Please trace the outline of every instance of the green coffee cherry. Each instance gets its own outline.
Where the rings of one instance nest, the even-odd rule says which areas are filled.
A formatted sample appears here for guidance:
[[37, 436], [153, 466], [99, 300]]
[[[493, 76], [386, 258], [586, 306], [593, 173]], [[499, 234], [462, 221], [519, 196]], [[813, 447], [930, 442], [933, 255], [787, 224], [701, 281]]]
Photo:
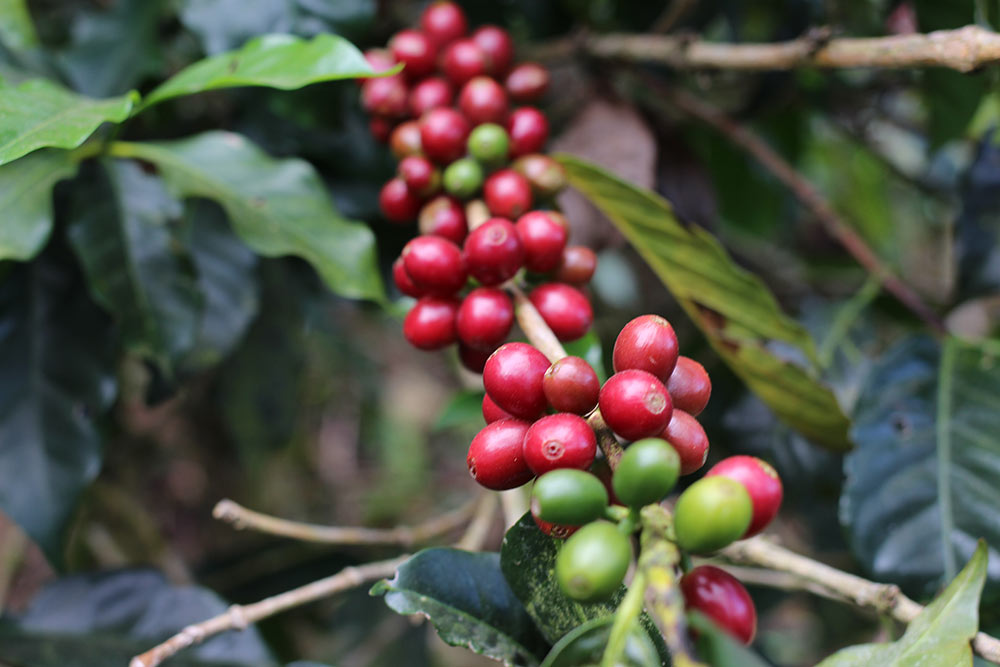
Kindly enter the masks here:
[[452, 162], [445, 170], [443, 176], [444, 189], [450, 194], [461, 199], [468, 199], [475, 195], [482, 186], [484, 176], [482, 168], [474, 159], [466, 157]]
[[612, 478], [612, 484], [616, 497], [622, 502], [632, 507], [639, 507], [658, 502], [670, 492], [676, 484], [680, 470], [680, 459], [678, 453], [669, 443], [659, 438], [647, 438], [635, 442], [626, 449]]
[[617, 591], [627, 571], [632, 558], [632, 548], [630, 540], [618, 530], [615, 525], [605, 521], [595, 521], [584, 526], [568, 538], [556, 557], [555, 570], [558, 583], [565, 594], [578, 601], [594, 602], [606, 599]]
[[487, 165], [498, 165], [507, 160], [509, 149], [509, 137], [506, 131], [501, 126], [491, 123], [486, 123], [476, 127], [469, 135], [467, 142], [467, 149], [469, 154], [478, 161]]
[[677, 542], [681, 548], [694, 553], [705, 553], [718, 550], [741, 538], [749, 526], [752, 518], [752, 504], [749, 494], [741, 483], [725, 477], [714, 476], [703, 478], [692, 485], [681, 494], [675, 507], [674, 524]]
[[532, 490], [531, 507], [533, 514], [545, 521], [557, 524], [575, 526], [587, 523], [602, 516], [608, 505], [608, 494], [602, 482], [595, 476], [586, 471], [570, 468], [549, 471], [537, 479]]

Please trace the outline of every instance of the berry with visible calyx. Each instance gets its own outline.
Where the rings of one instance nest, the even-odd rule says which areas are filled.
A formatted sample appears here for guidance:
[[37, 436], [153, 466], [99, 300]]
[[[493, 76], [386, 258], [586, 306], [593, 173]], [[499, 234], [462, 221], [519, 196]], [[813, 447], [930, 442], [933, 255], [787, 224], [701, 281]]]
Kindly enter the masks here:
[[421, 234], [441, 236], [459, 245], [463, 243], [468, 232], [465, 213], [463, 207], [454, 198], [444, 195], [440, 195], [426, 203], [421, 209], [418, 216], [418, 226]]
[[467, 275], [462, 253], [456, 244], [439, 236], [419, 236], [408, 242], [402, 252], [406, 272], [417, 286], [429, 293], [443, 296], [452, 295], [466, 285]]
[[393, 120], [378, 116], [373, 116], [369, 121], [369, 130], [374, 139], [380, 143], [387, 143], [395, 126]]
[[396, 62], [390, 50], [382, 48], [367, 49], [364, 53], [365, 59], [371, 68], [375, 73], [380, 73], [391, 69], [395, 66]]
[[462, 88], [458, 98], [458, 107], [470, 122], [474, 125], [485, 123], [502, 123], [506, 118], [508, 111], [508, 103], [506, 93], [501, 85], [489, 76], [478, 76], [469, 80]]
[[630, 540], [613, 524], [606, 521], [595, 521], [584, 526], [568, 538], [556, 557], [555, 572], [560, 588], [570, 597], [581, 602], [595, 602], [609, 598], [619, 589], [632, 559], [632, 548]]
[[547, 358], [538, 350], [529, 344], [516, 342], [502, 345], [491, 356], [485, 366], [483, 377], [484, 386], [488, 395], [500, 408], [521, 419], [534, 420], [545, 411], [546, 402], [542, 384], [544, 374], [549, 365]]
[[406, 272], [402, 256], [394, 261], [392, 268], [393, 281], [402, 294], [412, 297], [418, 298], [426, 294], [425, 290], [417, 286]]
[[696, 554], [707, 553], [719, 550], [744, 536], [752, 518], [752, 502], [746, 489], [741, 483], [723, 476], [713, 476], [700, 479], [685, 490], [679, 497], [675, 507], [674, 524], [677, 542], [682, 549]]
[[434, 108], [447, 107], [451, 104], [453, 93], [451, 84], [445, 79], [441, 77], [430, 77], [414, 85], [410, 93], [409, 106], [412, 114], [417, 117]]
[[514, 219], [529, 211], [533, 202], [533, 198], [530, 185], [524, 177], [510, 169], [503, 169], [494, 173], [487, 178], [483, 186], [484, 200], [491, 213], [496, 216]]
[[674, 369], [678, 358], [678, 341], [673, 328], [665, 318], [657, 315], [643, 315], [633, 319], [625, 325], [617, 336], [613, 350], [613, 366], [615, 371], [630, 369], [646, 370], [666, 384]]
[[465, 241], [464, 248], [467, 264], [473, 277], [485, 286], [498, 285], [514, 276], [524, 263], [524, 249], [513, 223], [502, 218], [491, 218], [470, 232]]
[[507, 127], [511, 143], [510, 154], [512, 158], [516, 158], [541, 151], [547, 141], [549, 129], [548, 122], [544, 114], [536, 108], [530, 107], [522, 107], [512, 112], [508, 118]]
[[466, 296], [458, 312], [456, 325], [459, 338], [462, 342], [473, 348], [494, 350], [506, 339], [512, 327], [514, 319], [514, 310], [510, 297], [501, 289], [490, 287], [482, 287], [473, 290]]
[[447, 77], [457, 86], [461, 86], [471, 79], [486, 73], [486, 56], [477, 44], [472, 39], [460, 39], [453, 42], [445, 48], [441, 57], [440, 67]]
[[380, 209], [387, 220], [401, 223], [410, 222], [417, 216], [422, 199], [412, 192], [401, 178], [393, 178], [382, 187], [379, 196]]
[[389, 42], [389, 47], [395, 60], [405, 65], [402, 74], [411, 80], [418, 80], [430, 74], [435, 70], [437, 53], [435, 46], [425, 34], [411, 29], [404, 29], [391, 38]]
[[361, 88], [361, 98], [364, 109], [372, 114], [384, 117], [402, 117], [406, 115], [408, 110], [408, 89], [404, 79], [400, 74], [365, 80]]
[[601, 389], [599, 397], [599, 407], [605, 421], [612, 430], [625, 439], [633, 441], [659, 435], [670, 421], [672, 410], [671, 401], [666, 389], [656, 377], [646, 371], [636, 370], [625, 370], [617, 373], [610, 377]]
[[468, 153], [475, 159], [485, 165], [499, 165], [507, 160], [509, 149], [509, 140], [506, 130], [499, 125], [491, 123], [485, 123], [478, 126], [471, 131], [467, 143]]
[[486, 65], [486, 73], [491, 76], [499, 77], [505, 74], [510, 67], [513, 59], [514, 51], [513, 42], [508, 32], [502, 28], [494, 25], [484, 25], [474, 31], [470, 38], [479, 46], [485, 57]]
[[390, 149], [395, 157], [400, 160], [410, 155], [422, 155], [421, 136], [419, 121], [411, 120], [402, 123], [395, 128], [390, 135], [389, 140]]
[[574, 287], [561, 283], [553, 283], [540, 284], [529, 295], [530, 300], [560, 341], [572, 341], [578, 339], [587, 333], [593, 321], [593, 312], [588, 298]]
[[541, 475], [551, 470], [562, 468], [586, 469], [593, 463], [597, 449], [596, 437], [593, 430], [585, 419], [577, 415], [568, 413], [559, 413], [540, 418], [532, 424], [525, 436], [524, 445], [524, 456], [527, 464], [536, 475]]
[[577, 526], [562, 525], [544, 521], [532, 513], [532, 518], [539, 529], [545, 535], [558, 539], [564, 540], [576, 532], [581, 527]]
[[645, 438], [631, 444], [624, 452], [613, 474], [612, 482], [616, 497], [628, 506], [639, 507], [658, 502], [666, 496], [675, 486], [680, 472], [680, 460], [675, 450], [664, 440], [657, 438]]
[[601, 481], [590, 473], [580, 469], [570, 468], [563, 468], [549, 471], [538, 477], [533, 486], [531, 497], [531, 514], [545, 521], [558, 524], [579, 526], [602, 517], [608, 505], [608, 495]]
[[568, 246], [563, 253], [561, 263], [552, 276], [555, 280], [573, 285], [583, 285], [588, 283], [593, 276], [597, 265], [597, 257], [593, 250], [585, 246]]
[[522, 63], [514, 68], [508, 75], [505, 82], [505, 86], [512, 99], [520, 103], [527, 103], [536, 101], [543, 96], [549, 86], [549, 74], [547, 68], [535, 63]]
[[409, 190], [421, 198], [432, 195], [441, 187], [441, 173], [430, 160], [422, 156], [411, 155], [400, 161], [397, 170], [399, 177], [403, 179]]
[[420, 131], [420, 142], [424, 153], [431, 159], [440, 163], [449, 163], [461, 157], [465, 152], [465, 145], [470, 129], [469, 123], [462, 114], [452, 108], [436, 108], [425, 113], [421, 118], [419, 123]]
[[413, 346], [423, 350], [434, 350], [444, 348], [457, 340], [455, 323], [459, 302], [452, 298], [425, 296], [420, 298], [404, 319], [403, 328], [404, 337]]
[[676, 366], [667, 383], [668, 388], [676, 407], [696, 416], [706, 407], [711, 394], [711, 381], [703, 366], [695, 360], [679, 355]]
[[467, 465], [471, 475], [482, 486], [494, 490], [506, 490], [521, 486], [534, 477], [524, 462], [521, 452], [521, 443], [529, 425], [527, 422], [515, 419], [502, 419], [486, 425], [472, 440], [467, 456]]
[[704, 429], [695, 417], [686, 412], [675, 407], [672, 414], [670, 421], [659, 437], [669, 442], [679, 455], [681, 464], [681, 475], [690, 474], [700, 469], [708, 458], [709, 442]]
[[526, 178], [531, 186], [533, 191], [536, 196], [543, 199], [553, 197], [565, 188], [567, 184], [567, 175], [564, 167], [551, 157], [538, 153], [532, 153], [520, 157], [513, 163], [512, 168]]
[[433, 43], [439, 47], [443, 46], [465, 35], [468, 28], [468, 23], [464, 12], [458, 4], [448, 1], [438, 1], [430, 4], [421, 15], [420, 24], [423, 31]]
[[574, 356], [567, 356], [553, 363], [546, 372], [543, 379], [543, 390], [549, 405], [557, 411], [584, 415], [590, 412], [597, 405], [600, 388], [599, 378], [591, 365], [582, 358]]
[[445, 189], [448, 193], [460, 199], [467, 199], [473, 197], [483, 185], [483, 169], [476, 160], [467, 157], [456, 160], [447, 166], [444, 172], [443, 181]]
[[471, 347], [459, 341], [458, 350], [459, 359], [464, 368], [473, 373], [482, 374], [484, 370], [486, 362], [494, 349], [483, 349]]
[[698, 610], [709, 618], [718, 626], [746, 645], [751, 644], [756, 633], [757, 617], [755, 606], [745, 587], [734, 577], [722, 569], [709, 565], [701, 565], [692, 569], [681, 578], [680, 587], [684, 597], [686, 610]]
[[482, 402], [482, 412], [485, 422], [488, 424], [501, 419], [514, 419], [515, 417], [501, 408], [490, 398], [488, 394], [485, 394]]
[[515, 224], [525, 250], [525, 265], [528, 270], [539, 273], [546, 273], [552, 271], [558, 267], [562, 259], [568, 235], [568, 229], [561, 215], [543, 211], [530, 211], [519, 218]]
[[740, 482], [747, 490], [753, 506], [753, 518], [743, 538], [749, 537], [759, 533], [771, 522], [778, 512], [783, 498], [783, 490], [781, 481], [777, 473], [771, 465], [756, 457], [742, 455], [725, 458], [707, 471], [706, 476], [720, 475]]

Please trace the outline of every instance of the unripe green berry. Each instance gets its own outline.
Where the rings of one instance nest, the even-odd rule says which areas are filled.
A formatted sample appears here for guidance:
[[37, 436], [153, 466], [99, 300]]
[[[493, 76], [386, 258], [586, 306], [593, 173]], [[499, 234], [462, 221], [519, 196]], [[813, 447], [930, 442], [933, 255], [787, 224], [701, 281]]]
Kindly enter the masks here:
[[474, 159], [466, 157], [453, 162], [444, 170], [443, 181], [445, 190], [450, 194], [461, 199], [468, 199], [475, 195], [482, 186], [484, 176], [482, 168]]
[[639, 507], [658, 502], [670, 492], [676, 484], [680, 470], [680, 459], [675, 449], [667, 442], [659, 438], [647, 438], [635, 442], [626, 449], [612, 478], [612, 484], [616, 497], [625, 504], [634, 507]]
[[543, 520], [551, 523], [576, 526], [587, 523], [602, 516], [608, 505], [608, 494], [602, 482], [594, 475], [581, 469], [563, 468], [547, 472], [536, 480], [532, 491], [531, 504], [532, 513]]
[[632, 548], [630, 540], [613, 524], [605, 521], [596, 521], [586, 525], [568, 538], [556, 557], [555, 572], [560, 587], [570, 598], [585, 602], [594, 602], [607, 599], [618, 590], [627, 571], [632, 558]]
[[467, 143], [467, 149], [469, 154], [478, 161], [487, 165], [499, 165], [507, 160], [509, 149], [509, 138], [506, 130], [497, 124], [486, 123], [476, 127], [470, 134]]
[[741, 538], [749, 527], [753, 511], [751, 499], [745, 487], [737, 481], [722, 476], [704, 477], [693, 484], [681, 494], [675, 507], [674, 524], [677, 542], [681, 548], [694, 553], [705, 553], [718, 550]]

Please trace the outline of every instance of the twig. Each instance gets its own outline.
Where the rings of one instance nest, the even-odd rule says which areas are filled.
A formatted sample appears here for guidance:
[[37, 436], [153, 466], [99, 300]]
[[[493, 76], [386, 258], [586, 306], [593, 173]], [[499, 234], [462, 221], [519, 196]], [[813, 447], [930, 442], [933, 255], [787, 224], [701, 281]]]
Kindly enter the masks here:
[[131, 660], [130, 667], [154, 667], [183, 649], [199, 643], [212, 636], [231, 630], [243, 630], [251, 624], [281, 612], [381, 578], [392, 576], [396, 569], [409, 556], [401, 556], [388, 560], [378, 561], [359, 566], [345, 568], [336, 574], [248, 605], [233, 605], [224, 613], [197, 624], [191, 625], [157, 646]]
[[616, 469], [623, 454], [623, 448], [616, 438], [612, 430], [605, 422], [599, 409], [595, 409], [587, 418], [588, 423], [595, 432], [600, 447], [605, 456], [609, 466], [612, 470]]
[[497, 510], [497, 493], [484, 493], [480, 496], [475, 513], [464, 534], [454, 546], [459, 549], [472, 551], [481, 550]]
[[344, 545], [396, 545], [408, 547], [428, 541], [452, 531], [466, 524], [474, 513], [479, 499], [474, 497], [459, 508], [414, 526], [398, 526], [390, 529], [326, 526], [297, 522], [275, 517], [250, 510], [229, 499], [219, 501], [213, 511], [213, 517], [231, 524], [238, 530], [246, 529], [311, 542]]

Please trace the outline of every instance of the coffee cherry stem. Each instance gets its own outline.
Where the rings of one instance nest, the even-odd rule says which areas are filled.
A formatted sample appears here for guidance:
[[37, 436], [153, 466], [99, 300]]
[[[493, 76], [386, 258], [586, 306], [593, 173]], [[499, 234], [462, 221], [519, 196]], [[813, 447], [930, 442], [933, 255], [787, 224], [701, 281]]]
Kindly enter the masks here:
[[647, 583], [644, 572], [636, 572], [628, 588], [627, 592], [618, 607], [603, 655], [600, 663], [601, 667], [614, 667], [622, 663], [628, 636], [638, 619], [643, 607], [643, 600]]
[[640, 512], [639, 512], [638, 508], [629, 508], [628, 512], [618, 523], [618, 527], [621, 532], [626, 535], [630, 535], [636, 532], [640, 526], [641, 522]]

